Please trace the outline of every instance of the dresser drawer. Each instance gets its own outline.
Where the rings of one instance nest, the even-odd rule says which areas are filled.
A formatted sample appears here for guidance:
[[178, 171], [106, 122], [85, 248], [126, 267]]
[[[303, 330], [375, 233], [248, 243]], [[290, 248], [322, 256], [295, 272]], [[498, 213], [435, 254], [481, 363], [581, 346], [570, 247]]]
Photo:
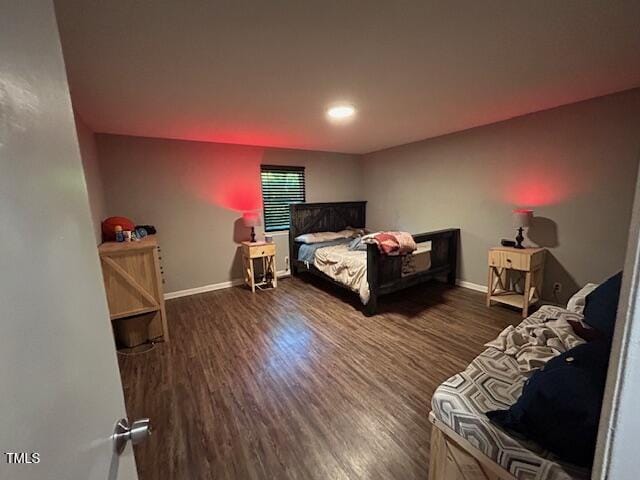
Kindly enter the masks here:
[[525, 253], [509, 251], [493, 250], [489, 252], [489, 265], [491, 266], [524, 271], [529, 271], [531, 266], [530, 263], [531, 256]]
[[258, 258], [266, 256], [271, 256], [275, 255], [276, 251], [275, 244], [271, 244], [267, 245], [263, 245], [253, 246], [248, 247], [249, 251], [249, 258]]

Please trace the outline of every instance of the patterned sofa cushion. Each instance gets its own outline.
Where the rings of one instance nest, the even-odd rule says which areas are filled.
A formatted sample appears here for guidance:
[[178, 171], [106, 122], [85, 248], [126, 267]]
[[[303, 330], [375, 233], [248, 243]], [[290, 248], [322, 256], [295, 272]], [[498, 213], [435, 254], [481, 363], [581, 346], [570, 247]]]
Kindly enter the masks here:
[[[513, 437], [490, 422], [484, 413], [491, 410], [505, 409], [512, 405], [520, 396], [526, 377], [521, 374], [515, 359], [494, 348], [488, 348], [472, 361], [464, 371], [451, 377], [437, 388], [432, 399], [432, 409], [435, 416], [485, 454], [519, 479], [550, 480], [588, 479], [590, 475], [589, 470], [560, 462], [557, 457], [530, 441]], [[546, 319], [564, 316], [568, 319], [581, 321], [582, 315], [557, 307], [544, 306], [523, 321], [521, 325], [541, 323]]]

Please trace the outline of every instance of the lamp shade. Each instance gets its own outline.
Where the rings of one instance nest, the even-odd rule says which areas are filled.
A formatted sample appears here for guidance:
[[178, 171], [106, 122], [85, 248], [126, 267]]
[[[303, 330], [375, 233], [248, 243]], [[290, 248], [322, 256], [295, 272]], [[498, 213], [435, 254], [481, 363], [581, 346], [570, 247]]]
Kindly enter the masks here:
[[255, 227], [261, 225], [261, 219], [259, 213], [253, 212], [246, 212], [244, 213], [243, 214], [243, 222], [246, 227]]
[[533, 215], [533, 211], [524, 209], [517, 209], [513, 211], [513, 226], [516, 228], [525, 228], [530, 226]]

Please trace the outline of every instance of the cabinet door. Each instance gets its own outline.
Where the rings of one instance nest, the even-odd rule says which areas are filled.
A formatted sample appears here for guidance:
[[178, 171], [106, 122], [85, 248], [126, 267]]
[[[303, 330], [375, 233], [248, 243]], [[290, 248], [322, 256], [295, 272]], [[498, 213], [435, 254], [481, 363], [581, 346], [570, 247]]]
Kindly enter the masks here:
[[156, 271], [152, 250], [126, 252], [122, 254], [105, 256], [101, 257], [103, 272], [103, 276], [111, 318], [116, 319], [139, 313], [145, 313], [159, 309], [159, 294], [157, 290]]

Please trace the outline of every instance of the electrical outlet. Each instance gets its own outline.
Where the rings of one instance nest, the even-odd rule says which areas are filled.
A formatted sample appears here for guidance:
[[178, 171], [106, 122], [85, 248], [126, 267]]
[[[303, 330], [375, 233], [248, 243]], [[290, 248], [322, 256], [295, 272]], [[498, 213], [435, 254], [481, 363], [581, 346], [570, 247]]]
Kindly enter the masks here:
[[555, 294], [563, 292], [562, 291], [562, 284], [558, 282], [555, 282], [553, 285], [553, 291]]

